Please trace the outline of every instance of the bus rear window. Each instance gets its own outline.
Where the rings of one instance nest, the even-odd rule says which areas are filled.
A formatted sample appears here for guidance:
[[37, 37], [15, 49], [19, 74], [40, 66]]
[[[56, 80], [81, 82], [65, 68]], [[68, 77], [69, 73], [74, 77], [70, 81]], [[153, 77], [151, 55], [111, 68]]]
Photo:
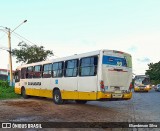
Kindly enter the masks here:
[[125, 58], [116, 57], [112, 56], [103, 56], [103, 60], [102, 63], [105, 64], [119, 66], [123, 66], [127, 67], [127, 63]]

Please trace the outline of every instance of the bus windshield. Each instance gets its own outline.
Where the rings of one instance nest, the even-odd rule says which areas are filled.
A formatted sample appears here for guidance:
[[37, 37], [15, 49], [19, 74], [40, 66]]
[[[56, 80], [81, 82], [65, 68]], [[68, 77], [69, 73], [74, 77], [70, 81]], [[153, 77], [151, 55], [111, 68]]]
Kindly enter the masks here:
[[150, 79], [148, 78], [142, 78], [142, 84], [146, 85], [150, 84]]
[[127, 63], [125, 58], [123, 58], [112, 56], [108, 56], [104, 55], [103, 58], [103, 59], [102, 63], [105, 64], [118, 66], [122, 66], [127, 67]]
[[135, 83], [140, 84], [146, 85], [150, 84], [150, 79], [146, 77], [140, 77], [135, 79]]

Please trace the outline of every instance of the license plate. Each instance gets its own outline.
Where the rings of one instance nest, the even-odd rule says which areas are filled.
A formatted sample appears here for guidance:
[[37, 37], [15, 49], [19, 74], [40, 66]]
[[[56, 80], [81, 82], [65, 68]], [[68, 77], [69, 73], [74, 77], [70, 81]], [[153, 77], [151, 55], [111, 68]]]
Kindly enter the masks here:
[[112, 94], [112, 98], [122, 98], [122, 94]]
[[122, 92], [120, 91], [116, 91], [113, 93], [115, 93], [118, 94], [116, 93], [120, 94]]

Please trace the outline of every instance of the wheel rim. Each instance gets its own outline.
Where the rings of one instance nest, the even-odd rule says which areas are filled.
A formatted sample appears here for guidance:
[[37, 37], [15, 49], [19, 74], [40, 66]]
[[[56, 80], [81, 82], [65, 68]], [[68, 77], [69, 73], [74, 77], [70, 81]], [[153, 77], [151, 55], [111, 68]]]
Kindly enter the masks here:
[[56, 94], [55, 97], [55, 101], [58, 102], [59, 100], [59, 95]]

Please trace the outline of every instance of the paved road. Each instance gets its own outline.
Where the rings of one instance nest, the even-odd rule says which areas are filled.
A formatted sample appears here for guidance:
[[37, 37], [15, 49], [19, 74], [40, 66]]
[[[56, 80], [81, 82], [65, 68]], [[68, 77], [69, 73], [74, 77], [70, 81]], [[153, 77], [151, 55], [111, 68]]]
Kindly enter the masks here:
[[96, 105], [102, 107], [108, 108], [112, 110], [116, 111], [123, 115], [124, 114], [128, 116], [128, 118], [126, 119], [118, 119], [118, 118], [113, 116], [113, 121], [119, 121], [124, 122], [128, 121], [133, 122], [160, 122], [160, 92], [155, 92], [153, 89], [147, 93], [143, 92], [133, 92], [133, 97], [131, 100], [127, 101], [120, 101], [98, 102], [90, 102], [87, 104]]

